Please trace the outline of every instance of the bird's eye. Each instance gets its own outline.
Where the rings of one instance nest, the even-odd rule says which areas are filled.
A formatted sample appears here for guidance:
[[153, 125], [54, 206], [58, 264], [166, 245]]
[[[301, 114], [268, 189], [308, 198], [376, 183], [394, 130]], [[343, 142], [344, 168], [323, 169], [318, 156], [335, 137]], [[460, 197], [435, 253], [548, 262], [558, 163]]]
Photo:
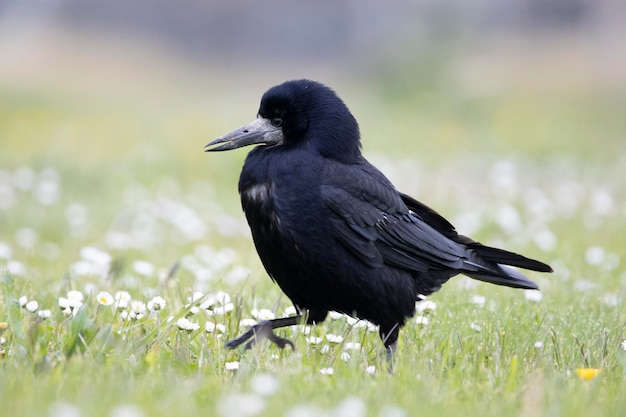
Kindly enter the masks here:
[[271, 124], [275, 127], [281, 127], [283, 124], [283, 119], [279, 117], [275, 117], [271, 119]]

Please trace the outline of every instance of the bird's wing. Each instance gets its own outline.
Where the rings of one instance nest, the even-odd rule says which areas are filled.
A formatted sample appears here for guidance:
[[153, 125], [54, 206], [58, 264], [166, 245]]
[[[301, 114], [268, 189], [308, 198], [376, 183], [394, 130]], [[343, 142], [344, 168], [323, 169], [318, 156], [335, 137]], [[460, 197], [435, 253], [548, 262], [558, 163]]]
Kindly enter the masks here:
[[[374, 267], [386, 264], [413, 271], [422, 271], [432, 268], [461, 268], [464, 254], [463, 246], [447, 237], [455, 232], [453, 227], [439, 215], [414, 200], [414, 204], [423, 214], [409, 209], [403, 200], [406, 196], [401, 195], [382, 174], [369, 164], [348, 167], [336, 167], [334, 174], [325, 176], [321, 189], [322, 200], [331, 213], [330, 218], [334, 228], [336, 238], [358, 259], [368, 265]], [[435, 223], [430, 225], [425, 219]]]

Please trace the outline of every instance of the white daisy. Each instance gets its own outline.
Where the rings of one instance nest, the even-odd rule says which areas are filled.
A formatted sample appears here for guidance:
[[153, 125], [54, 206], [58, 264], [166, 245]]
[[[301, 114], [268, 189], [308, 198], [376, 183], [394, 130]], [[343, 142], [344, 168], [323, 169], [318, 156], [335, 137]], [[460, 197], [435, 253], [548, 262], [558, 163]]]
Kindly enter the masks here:
[[113, 296], [108, 292], [106, 291], [100, 291], [97, 295], [96, 297], [97, 301], [100, 305], [108, 306], [113, 304], [114, 300]]
[[200, 328], [200, 324], [191, 321], [183, 317], [177, 320], [176, 324], [179, 328], [179, 329], [187, 331], [194, 331]]

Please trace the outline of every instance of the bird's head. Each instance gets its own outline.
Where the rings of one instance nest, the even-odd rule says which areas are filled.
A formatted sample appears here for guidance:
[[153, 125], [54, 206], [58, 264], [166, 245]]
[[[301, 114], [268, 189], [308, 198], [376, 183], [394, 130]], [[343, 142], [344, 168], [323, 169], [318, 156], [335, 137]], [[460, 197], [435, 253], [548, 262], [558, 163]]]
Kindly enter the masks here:
[[350, 162], [356, 159], [360, 154], [360, 136], [357, 122], [347, 107], [334, 91], [320, 83], [308, 80], [294, 80], [272, 87], [263, 95], [257, 117], [253, 122], [216, 139], [205, 146], [205, 151], [226, 151], [250, 145], [264, 145], [268, 147], [284, 147], [284, 149], [306, 145], [311, 147], [324, 157]]

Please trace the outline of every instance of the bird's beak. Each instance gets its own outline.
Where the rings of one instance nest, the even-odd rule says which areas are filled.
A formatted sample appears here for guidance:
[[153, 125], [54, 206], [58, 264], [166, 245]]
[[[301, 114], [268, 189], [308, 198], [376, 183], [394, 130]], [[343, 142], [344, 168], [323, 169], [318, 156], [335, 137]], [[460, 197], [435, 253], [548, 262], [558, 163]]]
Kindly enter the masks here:
[[205, 147], [205, 152], [221, 151], [225, 151], [239, 148], [250, 145], [256, 144], [275, 145], [284, 141], [284, 136], [281, 128], [273, 126], [269, 119], [260, 117], [249, 124], [233, 131], [208, 143]]

